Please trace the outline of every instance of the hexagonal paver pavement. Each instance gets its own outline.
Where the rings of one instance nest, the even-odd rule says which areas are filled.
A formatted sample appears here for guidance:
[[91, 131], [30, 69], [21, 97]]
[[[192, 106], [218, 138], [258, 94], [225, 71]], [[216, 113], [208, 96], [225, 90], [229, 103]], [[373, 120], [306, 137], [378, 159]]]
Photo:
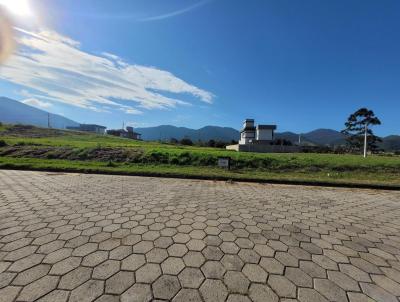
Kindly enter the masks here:
[[229, 302], [250, 301], [254, 302], [325, 301], [400, 301], [400, 193], [396, 192], [314, 187], [310, 187], [134, 177], [13, 171], [0, 170], [0, 301], [88, 301], [104, 302], [109, 301], [213, 301]]

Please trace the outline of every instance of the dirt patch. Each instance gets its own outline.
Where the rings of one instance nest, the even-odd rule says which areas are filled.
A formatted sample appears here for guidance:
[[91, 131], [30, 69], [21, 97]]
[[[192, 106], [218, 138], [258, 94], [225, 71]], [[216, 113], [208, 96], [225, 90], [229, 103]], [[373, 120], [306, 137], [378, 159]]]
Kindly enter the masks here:
[[20, 158], [21, 157], [35, 158], [52, 159], [77, 160], [103, 161], [105, 162], [109, 161], [118, 162], [140, 162], [144, 153], [142, 149], [138, 148], [109, 148], [103, 147], [78, 149], [80, 148], [64, 147], [44, 146], [26, 145], [16, 145], [12, 146], [0, 148], [0, 156], [7, 156]]
[[[71, 131], [57, 129], [45, 128], [40, 128], [28, 125], [13, 125], [8, 127], [4, 130], [0, 132], [0, 136], [17, 137], [22, 137], [26, 138], [27, 137], [34, 138], [53, 137], [66, 135], [70, 135]], [[74, 132], [74, 134], [79, 135], [85, 135], [84, 133]]]

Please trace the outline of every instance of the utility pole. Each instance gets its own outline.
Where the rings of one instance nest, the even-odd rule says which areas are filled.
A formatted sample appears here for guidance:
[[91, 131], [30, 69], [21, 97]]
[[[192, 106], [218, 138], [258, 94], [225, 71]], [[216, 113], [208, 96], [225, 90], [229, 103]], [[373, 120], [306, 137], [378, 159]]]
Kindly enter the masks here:
[[50, 114], [49, 112], [47, 116], [48, 118], [48, 128], [52, 128], [50, 126]]
[[301, 145], [301, 134], [299, 134], [298, 143], [300, 147]]
[[364, 142], [364, 153], [363, 157], [366, 158], [367, 156], [367, 139], [368, 123], [366, 123], [365, 126]]

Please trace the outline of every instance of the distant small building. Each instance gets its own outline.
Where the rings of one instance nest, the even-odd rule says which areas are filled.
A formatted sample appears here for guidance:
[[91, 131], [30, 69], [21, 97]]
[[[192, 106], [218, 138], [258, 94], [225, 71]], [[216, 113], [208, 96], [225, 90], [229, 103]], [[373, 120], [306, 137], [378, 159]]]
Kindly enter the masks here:
[[260, 125], [254, 126], [254, 119], [246, 119], [243, 124], [243, 128], [240, 132], [241, 136], [239, 143], [243, 145], [254, 144], [270, 144], [274, 139], [274, 132], [278, 126], [274, 125]]
[[297, 146], [278, 145], [274, 142], [275, 138], [275, 131], [278, 127], [275, 125], [259, 125], [255, 126], [254, 119], [246, 119], [243, 124], [243, 128], [240, 132], [240, 139], [238, 144], [226, 146], [226, 149], [230, 150], [250, 152], [271, 153], [276, 153], [281, 152], [287, 153], [294, 152], [298, 152], [302, 149]]
[[80, 126], [76, 127], [69, 126], [65, 127], [69, 130], [74, 130], [79, 131], [90, 132], [100, 134], [105, 134], [106, 127], [104, 126], [93, 124], [80, 124]]
[[117, 136], [125, 138], [137, 140], [141, 140], [141, 134], [134, 131], [133, 127], [128, 127], [130, 126], [126, 127], [126, 131], [125, 129], [115, 129], [107, 130], [107, 134], [115, 136]]

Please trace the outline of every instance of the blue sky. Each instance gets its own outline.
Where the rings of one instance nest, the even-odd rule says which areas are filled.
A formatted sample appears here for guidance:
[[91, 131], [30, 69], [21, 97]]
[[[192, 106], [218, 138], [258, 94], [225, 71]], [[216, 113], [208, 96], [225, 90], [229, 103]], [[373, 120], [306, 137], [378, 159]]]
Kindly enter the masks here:
[[168, 124], [197, 128], [207, 125], [229, 126], [239, 129], [244, 118], [255, 118], [258, 123], [276, 123], [279, 131], [305, 132], [318, 128], [342, 129], [347, 115], [363, 106], [373, 109], [384, 124], [374, 129], [378, 135], [400, 134], [400, 123], [398, 117], [400, 109], [400, 1], [379, 1], [263, 0], [208, 0], [127, 0], [31, 1], [32, 14], [28, 17], [14, 17], [18, 46], [15, 54], [0, 69], [0, 88], [2, 94], [68, 117], [80, 122], [104, 124], [109, 127], [120, 127], [124, 121], [138, 127]]

